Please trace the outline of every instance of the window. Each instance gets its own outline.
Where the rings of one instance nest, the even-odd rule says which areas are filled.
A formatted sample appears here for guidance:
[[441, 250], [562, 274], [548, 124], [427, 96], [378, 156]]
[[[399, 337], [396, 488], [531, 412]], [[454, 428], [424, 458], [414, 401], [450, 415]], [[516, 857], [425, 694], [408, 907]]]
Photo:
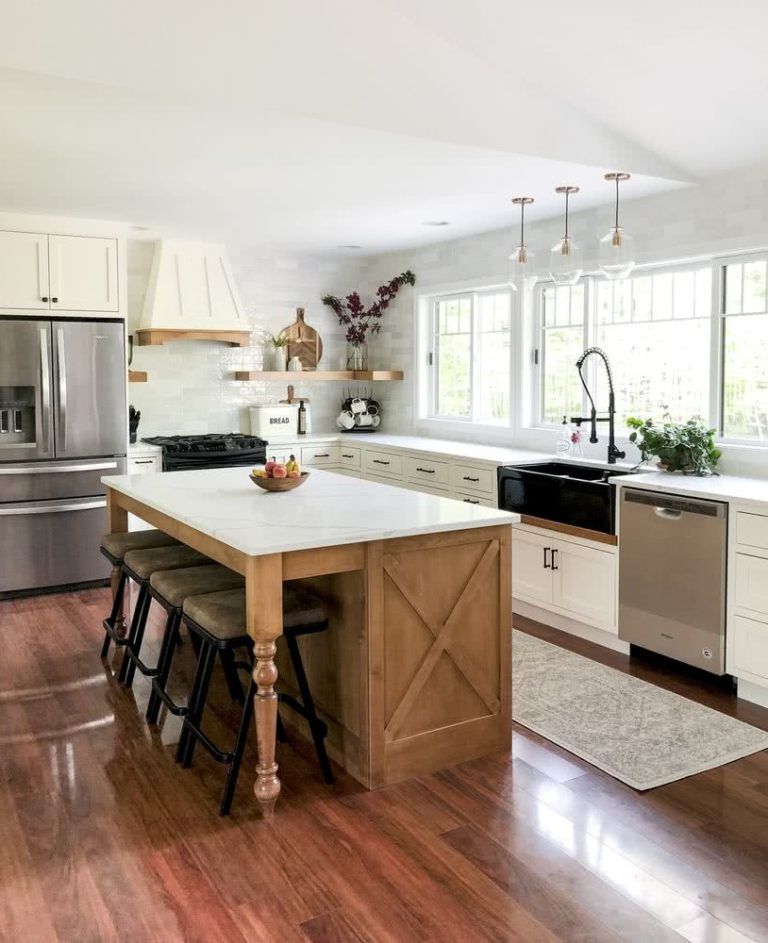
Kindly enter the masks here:
[[579, 415], [582, 408], [582, 388], [575, 366], [576, 361], [587, 345], [585, 341], [585, 307], [586, 287], [583, 281], [572, 287], [545, 286], [541, 292], [541, 314], [542, 336], [541, 344], [542, 378], [541, 384], [542, 418], [545, 423], [560, 423], [563, 416], [569, 417]]
[[[644, 274], [620, 281], [600, 281], [596, 286], [596, 320], [595, 341], [606, 353], [611, 363], [616, 393], [617, 427], [624, 427], [629, 416], [660, 419], [667, 412], [674, 421], [684, 421], [693, 416], [710, 417], [711, 269], [707, 267]], [[607, 401], [607, 380], [599, 367], [596, 376], [599, 406]]]
[[723, 341], [722, 431], [725, 438], [768, 441], [768, 302], [766, 290], [766, 260], [763, 258], [723, 265], [722, 305]]
[[[540, 359], [539, 422], [546, 424], [561, 422], [563, 416], [584, 415], [585, 402], [575, 362], [586, 347], [599, 346], [610, 360], [616, 394], [617, 426], [620, 430], [630, 415], [659, 418], [668, 412], [674, 420], [683, 420], [695, 415], [710, 417], [711, 273], [710, 265], [644, 273], [619, 281], [584, 279], [571, 289], [546, 285], [539, 287]], [[584, 372], [599, 409], [608, 402], [607, 374], [598, 360], [592, 359], [585, 364]]]
[[469, 421], [490, 425], [509, 424], [511, 417], [510, 385], [511, 379], [511, 294], [509, 290], [466, 293], [434, 298], [431, 303], [432, 371], [430, 415], [441, 418]]

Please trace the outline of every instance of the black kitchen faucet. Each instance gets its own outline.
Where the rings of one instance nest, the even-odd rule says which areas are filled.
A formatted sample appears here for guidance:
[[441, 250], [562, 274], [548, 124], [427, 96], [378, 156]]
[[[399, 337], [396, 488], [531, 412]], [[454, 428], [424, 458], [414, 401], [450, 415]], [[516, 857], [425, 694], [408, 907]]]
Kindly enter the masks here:
[[[615, 464], [617, 459], [625, 459], [625, 452], [619, 450], [615, 443], [615, 429], [614, 425], [615, 413], [615, 397], [611, 369], [607, 356], [601, 348], [595, 347], [587, 348], [576, 362], [576, 365], [580, 379], [590, 403], [591, 409], [589, 417], [571, 417], [571, 421], [578, 426], [583, 422], [589, 421], [591, 425], [590, 443], [598, 443], [597, 428], [597, 422], [609, 422], [608, 464]], [[609, 390], [608, 416], [598, 417], [593, 397], [588, 388], [582, 372], [583, 364], [592, 354], [600, 357], [604, 363], [607, 374]]]

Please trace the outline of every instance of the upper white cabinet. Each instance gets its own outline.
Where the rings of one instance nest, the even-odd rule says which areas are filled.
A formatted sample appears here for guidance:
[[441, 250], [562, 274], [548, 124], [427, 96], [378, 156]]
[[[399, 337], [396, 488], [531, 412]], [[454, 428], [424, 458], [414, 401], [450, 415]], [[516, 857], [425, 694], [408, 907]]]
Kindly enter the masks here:
[[48, 236], [43, 234], [0, 231], [0, 308], [36, 310], [48, 310], [50, 306], [48, 260]]
[[0, 309], [19, 311], [105, 312], [110, 313], [119, 311], [117, 239], [83, 236], [51, 235], [0, 230]]
[[113, 312], [118, 310], [118, 283], [117, 244], [116, 239], [88, 237], [50, 235], [48, 241], [51, 306], [61, 310], [103, 312]]

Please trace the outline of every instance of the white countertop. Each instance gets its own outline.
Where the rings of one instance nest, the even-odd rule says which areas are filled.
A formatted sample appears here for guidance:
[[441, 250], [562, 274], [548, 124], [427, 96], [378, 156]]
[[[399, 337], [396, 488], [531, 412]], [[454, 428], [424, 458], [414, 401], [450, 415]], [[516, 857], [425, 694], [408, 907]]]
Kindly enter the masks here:
[[610, 480], [618, 487], [631, 487], [646, 490], [692, 496], [701, 498], [731, 502], [750, 502], [768, 504], [768, 479], [764, 479], [725, 475], [703, 477], [658, 471], [650, 471], [628, 476], [619, 476]]
[[313, 469], [307, 482], [291, 493], [266, 493], [249, 480], [250, 469], [241, 467], [144, 475], [105, 476], [102, 483], [250, 556], [393, 538], [516, 523], [521, 519], [517, 514]]

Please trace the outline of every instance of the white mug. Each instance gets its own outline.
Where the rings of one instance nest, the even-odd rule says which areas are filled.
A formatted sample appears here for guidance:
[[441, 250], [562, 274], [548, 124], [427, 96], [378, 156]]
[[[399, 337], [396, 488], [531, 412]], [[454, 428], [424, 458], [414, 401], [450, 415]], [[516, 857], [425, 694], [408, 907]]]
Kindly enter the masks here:
[[372, 425], [375, 429], [376, 428], [380, 425], [381, 421], [381, 417], [377, 414], [373, 414], [372, 417]]
[[374, 417], [366, 412], [355, 414], [354, 421], [357, 426], [372, 426], [373, 424]]
[[337, 424], [340, 428], [347, 429], [352, 429], [355, 425], [355, 420], [350, 411], [342, 410], [337, 419]]
[[353, 414], [360, 414], [366, 412], [366, 405], [362, 399], [356, 398], [351, 401], [351, 410]]

